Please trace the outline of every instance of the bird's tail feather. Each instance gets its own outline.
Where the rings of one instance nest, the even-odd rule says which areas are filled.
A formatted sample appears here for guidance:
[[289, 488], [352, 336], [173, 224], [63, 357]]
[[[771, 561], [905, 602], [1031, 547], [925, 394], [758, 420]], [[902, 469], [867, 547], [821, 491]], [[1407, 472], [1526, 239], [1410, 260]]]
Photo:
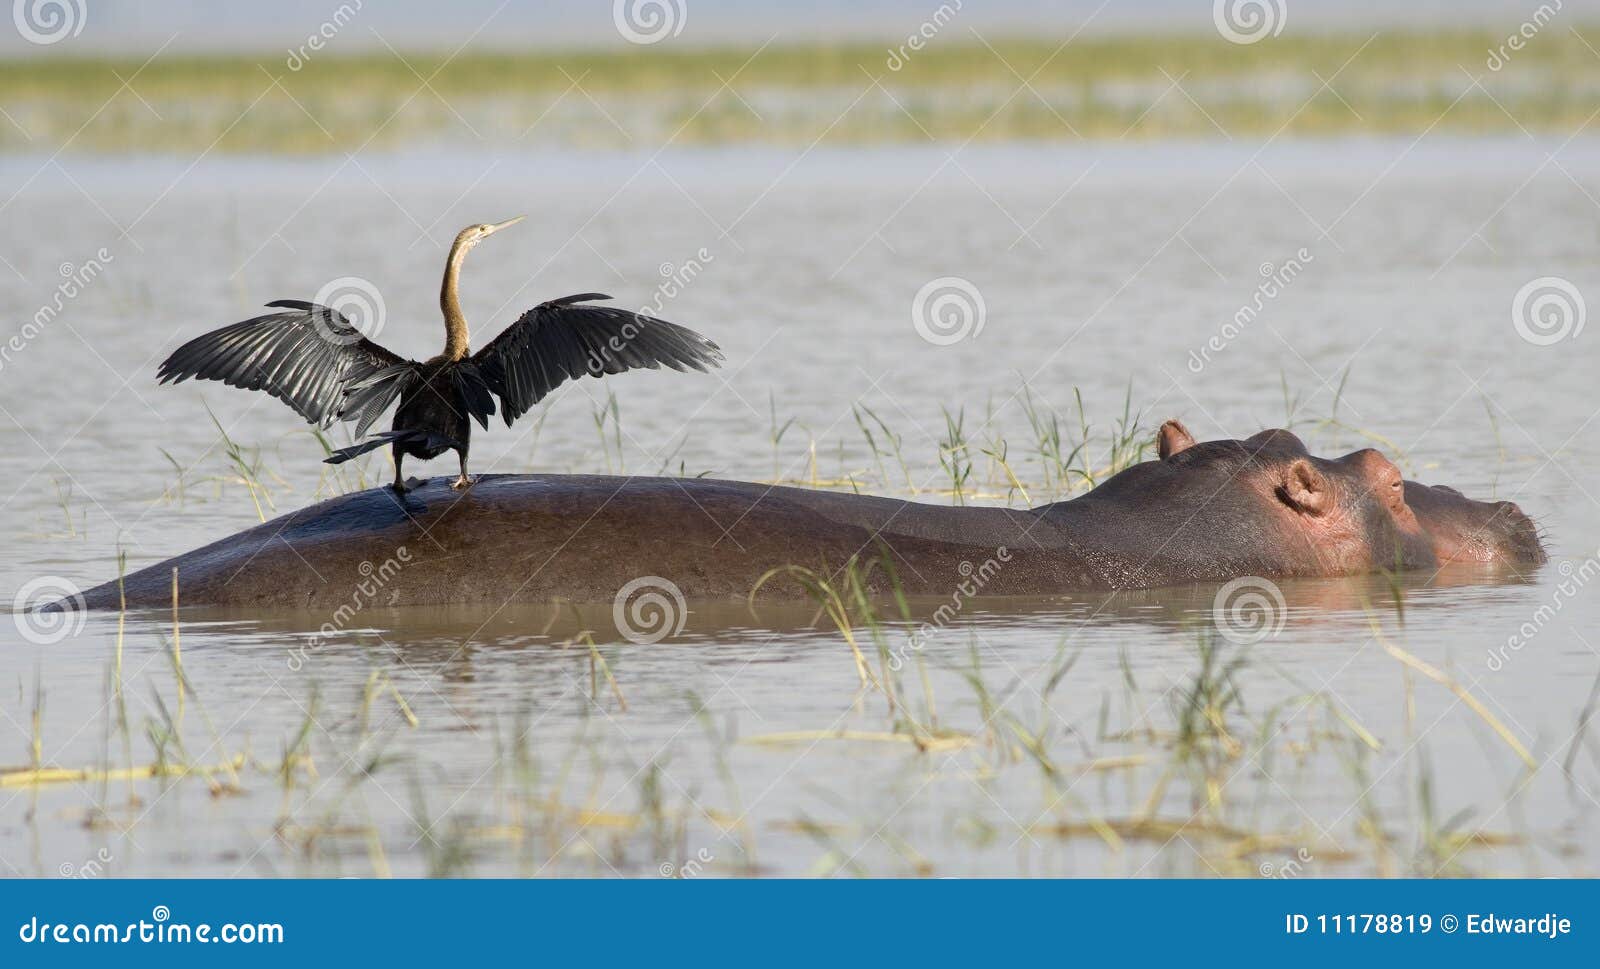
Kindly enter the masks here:
[[339, 464], [376, 449], [398, 443], [418, 443], [429, 449], [438, 448], [443, 449], [460, 448], [460, 444], [454, 440], [429, 431], [401, 429], [379, 433], [363, 441], [333, 451], [324, 463]]

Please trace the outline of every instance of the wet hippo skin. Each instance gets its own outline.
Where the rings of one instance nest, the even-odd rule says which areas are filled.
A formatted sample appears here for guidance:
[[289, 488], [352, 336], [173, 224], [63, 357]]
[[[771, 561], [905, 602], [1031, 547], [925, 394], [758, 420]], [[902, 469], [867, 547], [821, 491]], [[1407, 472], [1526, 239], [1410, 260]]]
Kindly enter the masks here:
[[[383, 487], [327, 500], [125, 577], [121, 586], [129, 606], [170, 605], [173, 567], [177, 567], [180, 605], [337, 609], [363, 582], [377, 605], [404, 605], [611, 600], [623, 585], [641, 576], [665, 577], [689, 597], [745, 597], [767, 571], [793, 564], [831, 574], [854, 556], [877, 562], [869, 581], [878, 590], [889, 589], [888, 561], [906, 593], [944, 595], [976, 573], [982, 595], [1036, 595], [1075, 589], [1130, 589], [1256, 575], [1268, 577], [1333, 576], [1387, 569], [1434, 569], [1454, 561], [1521, 566], [1545, 560], [1535, 527], [1514, 504], [1475, 502], [1454, 491], [1404, 481], [1392, 463], [1371, 449], [1332, 459], [1313, 457], [1289, 431], [1266, 431], [1247, 439], [1196, 443], [1178, 422], [1169, 420], [1157, 434], [1158, 459], [1134, 465], [1079, 498], [1027, 510], [964, 507], [710, 479], [490, 474], [462, 493], [436, 478], [404, 496]], [[85, 593], [90, 608], [115, 608], [121, 599], [115, 580]], [[804, 588], [782, 575], [760, 587], [762, 597], [799, 597]]]

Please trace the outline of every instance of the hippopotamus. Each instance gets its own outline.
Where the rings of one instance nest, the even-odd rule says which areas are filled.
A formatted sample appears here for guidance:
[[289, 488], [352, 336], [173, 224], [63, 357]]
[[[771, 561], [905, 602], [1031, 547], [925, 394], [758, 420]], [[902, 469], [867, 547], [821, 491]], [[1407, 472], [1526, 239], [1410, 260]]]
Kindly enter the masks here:
[[1030, 509], [939, 505], [902, 499], [713, 479], [576, 475], [485, 475], [464, 492], [432, 480], [403, 495], [384, 487], [329, 499], [87, 591], [82, 604], [95, 608], [170, 605], [175, 568], [180, 605], [269, 609], [336, 609], [349, 603], [357, 586], [380, 606], [609, 601], [641, 578], [669, 584], [687, 598], [799, 597], [807, 592], [793, 565], [827, 580], [853, 560], [872, 591], [946, 596], [957, 582], [975, 596], [1044, 595], [1072, 590], [1125, 590], [1239, 578], [1329, 577], [1387, 570], [1435, 570], [1455, 562], [1523, 568], [1546, 560], [1536, 527], [1514, 503], [1475, 501], [1452, 489], [1407, 481], [1392, 462], [1372, 448], [1329, 459], [1313, 456], [1296, 434], [1275, 428], [1242, 440], [1197, 441], [1174, 419], [1156, 433], [1156, 458], [1126, 468], [1079, 497]]

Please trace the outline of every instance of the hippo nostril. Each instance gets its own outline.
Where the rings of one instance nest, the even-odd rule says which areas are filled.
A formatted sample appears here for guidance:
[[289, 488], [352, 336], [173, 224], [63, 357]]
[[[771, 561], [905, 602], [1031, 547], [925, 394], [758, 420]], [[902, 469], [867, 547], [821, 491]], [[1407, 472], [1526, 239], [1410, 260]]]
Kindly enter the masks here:
[[1525, 514], [1516, 503], [1509, 501], [1501, 501], [1494, 504], [1495, 512], [1497, 517], [1519, 520], [1526, 518]]

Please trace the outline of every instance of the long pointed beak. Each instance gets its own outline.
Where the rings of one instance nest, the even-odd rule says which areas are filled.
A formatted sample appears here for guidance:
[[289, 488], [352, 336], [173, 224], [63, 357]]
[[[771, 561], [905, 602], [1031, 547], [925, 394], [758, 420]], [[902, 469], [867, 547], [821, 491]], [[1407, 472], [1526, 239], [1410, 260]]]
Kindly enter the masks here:
[[492, 234], [500, 230], [518, 223], [524, 220], [527, 216], [518, 216], [497, 224], [490, 225], [483, 234], [485, 236]]

